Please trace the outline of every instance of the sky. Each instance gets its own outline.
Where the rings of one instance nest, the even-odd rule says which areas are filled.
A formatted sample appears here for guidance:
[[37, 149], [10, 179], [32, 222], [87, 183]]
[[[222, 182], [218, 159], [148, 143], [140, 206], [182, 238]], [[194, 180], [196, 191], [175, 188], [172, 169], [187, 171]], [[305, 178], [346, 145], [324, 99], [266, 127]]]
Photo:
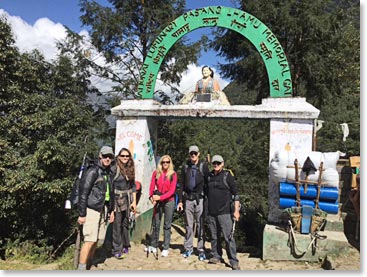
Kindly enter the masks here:
[[[14, 33], [16, 37], [16, 44], [20, 51], [30, 51], [35, 48], [39, 49], [44, 55], [46, 59], [51, 59], [55, 57], [57, 52], [55, 45], [55, 40], [62, 40], [66, 35], [64, 25], [72, 30], [81, 34], [88, 34], [86, 27], [83, 27], [79, 19], [80, 15], [79, 0], [0, 0], [0, 15], [5, 13], [8, 17]], [[213, 69], [222, 89], [229, 83], [229, 80], [225, 80], [220, 77], [217, 68], [217, 64], [224, 61], [214, 50], [207, 52], [202, 51], [202, 55], [197, 66], [193, 64], [189, 66], [188, 70], [183, 76], [180, 86], [180, 90], [185, 93], [194, 89], [195, 83], [191, 82], [201, 78], [201, 66], [208, 65]], [[187, 9], [193, 9], [206, 6], [212, 6], [219, 5], [232, 7], [236, 7], [234, 0], [187, 0]], [[202, 33], [209, 35], [211, 28], [200, 28], [186, 35], [193, 42], [197, 41]], [[97, 87], [102, 90], [107, 90], [110, 85], [108, 82], [102, 82], [99, 80], [94, 80]], [[104, 6], [110, 5], [107, 0], [97, 0], [98, 3]]]

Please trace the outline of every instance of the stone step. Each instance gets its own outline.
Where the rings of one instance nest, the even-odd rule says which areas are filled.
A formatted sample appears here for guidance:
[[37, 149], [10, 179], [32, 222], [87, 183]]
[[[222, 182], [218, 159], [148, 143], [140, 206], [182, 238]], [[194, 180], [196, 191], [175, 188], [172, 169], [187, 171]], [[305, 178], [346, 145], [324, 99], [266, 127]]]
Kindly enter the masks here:
[[345, 235], [344, 232], [336, 231], [321, 231], [317, 234], [327, 237], [324, 239], [317, 239], [315, 251], [310, 243], [312, 239], [310, 234], [305, 234], [295, 233], [296, 243], [297, 247], [293, 254], [289, 245], [289, 234], [285, 229], [278, 226], [267, 224], [264, 229], [263, 238], [263, 260], [272, 260], [305, 261], [316, 262], [321, 260], [328, 255], [336, 255], [347, 254], [351, 248]]
[[326, 223], [324, 228], [322, 229], [325, 231], [335, 231], [344, 232], [344, 223], [342, 219], [339, 214], [328, 214], [326, 219]]

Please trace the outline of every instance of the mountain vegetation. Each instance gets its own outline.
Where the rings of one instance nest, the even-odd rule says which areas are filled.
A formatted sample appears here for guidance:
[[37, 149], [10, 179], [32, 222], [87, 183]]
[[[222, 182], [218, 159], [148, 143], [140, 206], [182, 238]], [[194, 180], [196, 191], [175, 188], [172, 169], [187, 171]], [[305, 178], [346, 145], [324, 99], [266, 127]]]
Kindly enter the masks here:
[[94, 141], [105, 136], [104, 131], [107, 126], [104, 115], [104, 110], [89, 102], [88, 95], [95, 91], [89, 79], [89, 75], [83, 67], [75, 64], [67, 56], [60, 54], [55, 61], [49, 62], [37, 51], [21, 54], [15, 45], [10, 26], [5, 18], [0, 18], [0, 25], [0, 131], [0, 226], [0, 239], [1, 257], [4, 257], [7, 244], [33, 243], [39, 246], [47, 247], [47, 251], [51, 251], [72, 228], [69, 215], [65, 214], [64, 203], [85, 151], [92, 154], [98, 151]]
[[[89, 27], [93, 46], [101, 52], [108, 64], [102, 67], [89, 58], [89, 52], [81, 47], [81, 37], [70, 31], [68, 39], [59, 43], [60, 55], [50, 63], [39, 52], [21, 53], [15, 45], [10, 26], [4, 17], [0, 19], [0, 223], [0, 254], [3, 259], [16, 254], [19, 248], [38, 256], [45, 252], [48, 258], [75, 227], [75, 215], [65, 213], [64, 204], [85, 152], [94, 158], [101, 143], [113, 144], [110, 127], [106, 120], [110, 108], [122, 99], [137, 98], [138, 73], [151, 43], [164, 26], [185, 11], [185, 0], [161, 1], [133, 1], [109, 0], [110, 6], [103, 7], [93, 1], [81, 0], [82, 23]], [[282, 45], [291, 67], [294, 97], [303, 97], [321, 111], [319, 119], [325, 122], [317, 134], [316, 150], [324, 152], [341, 150], [349, 155], [360, 155], [360, 27], [359, 2], [354, 0], [323, 0], [307, 1], [285, 0], [274, 1], [251, 0], [238, 2], [239, 8], [258, 18], [270, 28]], [[267, 217], [269, 138], [269, 122], [261, 120], [192, 119], [188, 120], [160, 120], [157, 155], [170, 154], [178, 171], [187, 156], [187, 147], [192, 144], [198, 145], [203, 159], [209, 154], [222, 154], [226, 167], [232, 169], [241, 188], [241, 201], [246, 208], [236, 231], [239, 248], [249, 245], [261, 247], [263, 227]], [[197, 62], [200, 48], [213, 48], [227, 61], [219, 66], [221, 75], [233, 81], [224, 89], [231, 104], [248, 105], [260, 104], [263, 98], [269, 97], [267, 74], [260, 57], [250, 43], [236, 33], [218, 28], [214, 32], [214, 40], [204, 38], [193, 45], [181, 40], [172, 48], [161, 67], [161, 80], [174, 87], [189, 64]], [[110, 92], [113, 96], [101, 107], [92, 100], [101, 93], [90, 83], [90, 77], [95, 75], [112, 81], [115, 85]], [[175, 103], [172, 99], [157, 90], [154, 97], [165, 103]], [[343, 142], [342, 123], [349, 124], [350, 135]], [[173, 88], [177, 98], [181, 94]], [[29, 248], [31, 242], [35, 247]]]
[[[139, 73], [150, 47], [158, 35], [168, 24], [186, 11], [184, 0], [171, 0], [139, 1], [109, 0], [109, 6], [103, 6], [93, 1], [81, 0], [80, 5], [82, 14], [81, 19], [84, 26], [90, 29], [91, 43], [103, 56], [107, 63], [102, 66], [93, 61], [93, 57], [86, 56], [85, 59], [97, 76], [111, 81], [115, 84], [108, 93], [113, 96], [117, 96], [118, 104], [120, 99], [139, 98], [138, 87], [140, 78]], [[197, 63], [200, 49], [200, 42], [191, 43], [184, 37], [175, 44], [166, 55], [160, 67], [159, 81], [171, 88], [169, 95], [160, 89], [155, 92], [155, 98], [166, 103], [173, 103], [183, 95], [177, 88], [183, 73], [191, 63]]]

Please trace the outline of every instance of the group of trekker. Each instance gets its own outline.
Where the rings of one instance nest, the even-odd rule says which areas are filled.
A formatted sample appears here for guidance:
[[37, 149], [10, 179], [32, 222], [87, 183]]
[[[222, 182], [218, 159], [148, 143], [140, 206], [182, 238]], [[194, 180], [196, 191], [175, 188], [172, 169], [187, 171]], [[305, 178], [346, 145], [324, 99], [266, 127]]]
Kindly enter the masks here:
[[[224, 167], [224, 158], [219, 155], [214, 155], [211, 160], [213, 170], [209, 171], [209, 162], [200, 160], [200, 150], [195, 144], [189, 147], [189, 157], [182, 169], [179, 177], [175, 170], [172, 159], [169, 155], [165, 155], [160, 158], [156, 169], [152, 174], [149, 192], [149, 199], [153, 206], [153, 214], [150, 241], [144, 251], [158, 255], [158, 244], [161, 221], [164, 214], [163, 230], [164, 234], [161, 257], [168, 257], [171, 237], [171, 228], [175, 206], [175, 196], [176, 188], [179, 181], [177, 211], [185, 211], [185, 222], [186, 228], [182, 256], [187, 259], [194, 254], [198, 255], [198, 260], [215, 264], [223, 261], [222, 238], [224, 239], [228, 259], [233, 270], [240, 270], [239, 263], [236, 254], [236, 243], [233, 236], [234, 224], [240, 217], [240, 208], [238, 190], [234, 177]], [[83, 225], [84, 242], [80, 252], [79, 264], [78, 269], [87, 269], [91, 267], [98, 240], [104, 240], [108, 223], [112, 224], [112, 255], [118, 259], [122, 259], [128, 254], [130, 246], [129, 229], [129, 215], [136, 212], [137, 200], [134, 160], [130, 151], [126, 148], [122, 148], [115, 157], [112, 148], [108, 146], [104, 146], [100, 149], [98, 161], [84, 173], [79, 186], [78, 224]], [[204, 235], [204, 227], [206, 221], [211, 234], [211, 247], [210, 258], [206, 257]], [[193, 240], [196, 232], [197, 236], [197, 253], [194, 253]]]

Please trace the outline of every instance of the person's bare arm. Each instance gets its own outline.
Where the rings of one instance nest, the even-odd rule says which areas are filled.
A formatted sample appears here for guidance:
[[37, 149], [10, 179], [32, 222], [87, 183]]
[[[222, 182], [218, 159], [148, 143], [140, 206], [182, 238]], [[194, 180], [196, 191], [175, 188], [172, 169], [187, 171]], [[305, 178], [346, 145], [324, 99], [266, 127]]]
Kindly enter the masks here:
[[213, 87], [214, 91], [220, 91], [220, 86], [218, 81], [217, 80], [213, 80]]

